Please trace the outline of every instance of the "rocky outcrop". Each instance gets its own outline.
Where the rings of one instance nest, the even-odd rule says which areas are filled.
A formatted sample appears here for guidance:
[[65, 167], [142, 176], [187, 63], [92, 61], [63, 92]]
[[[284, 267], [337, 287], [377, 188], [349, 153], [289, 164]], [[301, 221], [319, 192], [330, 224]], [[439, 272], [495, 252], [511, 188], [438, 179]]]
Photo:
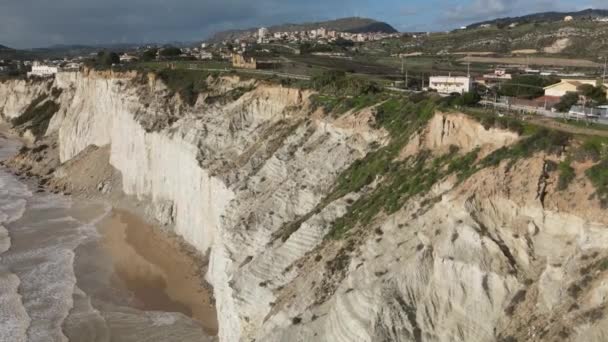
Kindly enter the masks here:
[[[60, 73], [54, 81], [26, 85], [21, 83], [0, 83], [0, 94], [6, 95], [0, 109], [6, 119], [15, 117], [37, 97], [55, 88], [63, 89], [58, 98], [60, 108], [49, 124], [47, 139], [57, 137], [57, 153], [64, 166], [54, 173], [63, 179], [77, 161], [103, 155], [120, 174], [122, 191], [150, 204], [152, 216], [171, 227], [201, 252], [211, 254], [207, 278], [214, 288], [222, 341], [539, 341], [556, 339], [598, 341], [604, 340], [605, 280], [608, 269], [605, 265], [608, 218], [596, 199], [587, 198], [592, 188], [580, 173], [567, 191], [557, 191], [557, 173], [547, 165], [560, 157], [541, 153], [479, 170], [465, 180], [450, 176], [440, 180], [428, 193], [418, 194], [392, 213], [380, 211], [368, 224], [358, 224], [342, 239], [327, 238], [335, 222], [349, 212], [356, 201], [369, 195], [383, 179], [379, 178], [360, 191], [335, 198], [327, 198], [340, 175], [353, 164], [390, 140], [389, 134], [374, 124], [374, 108], [351, 112], [337, 118], [309, 108], [311, 92], [233, 78], [209, 79], [210, 93], [202, 93], [192, 108], [151, 75], [87, 73]], [[464, 114], [439, 113], [405, 145], [398, 159], [404, 163], [427, 150], [437, 157], [453, 154], [464, 155], [479, 149], [478, 159], [520, 140], [516, 134], [498, 129], [487, 129]]]
[[449, 151], [451, 147], [457, 147], [461, 152], [467, 153], [479, 148], [482, 157], [501, 147], [510, 145], [519, 139], [518, 135], [512, 132], [495, 128], [491, 128], [487, 129], [465, 114], [457, 113], [437, 113], [430, 121], [427, 127], [420, 133], [413, 136], [410, 142], [405, 148], [401, 155], [404, 158], [414, 155], [422, 150], [428, 150], [432, 151], [437, 155], [441, 155]]

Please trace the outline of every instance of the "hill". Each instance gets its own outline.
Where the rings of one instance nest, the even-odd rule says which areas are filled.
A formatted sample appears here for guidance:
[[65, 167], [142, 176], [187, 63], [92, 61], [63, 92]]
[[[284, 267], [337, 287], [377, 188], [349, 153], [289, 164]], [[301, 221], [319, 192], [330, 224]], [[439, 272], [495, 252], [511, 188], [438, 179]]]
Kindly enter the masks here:
[[[396, 29], [387, 23], [368, 18], [351, 17], [334, 20], [319, 22], [304, 23], [298, 24], [290, 23], [268, 27], [270, 32], [290, 32], [317, 29], [323, 27], [329, 30], [333, 30], [342, 32], [357, 33], [373, 32], [392, 33], [398, 32]], [[216, 42], [238, 38], [255, 32], [258, 28], [250, 28], [241, 30], [233, 30], [218, 32], [209, 41]]]
[[3, 45], [0, 45], [0, 51], [13, 50], [13, 49]]
[[[539, 14], [535, 16], [538, 20], [526, 22], [513, 19], [508, 19], [519, 24], [512, 26], [492, 24], [489, 28], [478, 26], [454, 30], [450, 32], [437, 32], [426, 35], [411, 35], [396, 39], [366, 43], [364, 51], [385, 55], [404, 54], [435, 56], [458, 59], [468, 55], [482, 57], [551, 58], [583, 59], [589, 61], [578, 64], [591, 65], [600, 62], [600, 57], [608, 55], [608, 22], [601, 22], [581, 19], [586, 17], [577, 17], [580, 19], [567, 22], [563, 21], [563, 13], [559, 13], [560, 20], [544, 21], [539, 21], [538, 18], [551, 18], [546, 14]], [[598, 11], [591, 12], [577, 12], [581, 15], [592, 13], [596, 15], [603, 13]], [[505, 18], [487, 22], [496, 23]], [[531, 60], [529, 64], [535, 64], [535, 60]], [[507, 60], [500, 64], [510, 64]]]
[[599, 17], [608, 17], [608, 10], [596, 9], [587, 9], [576, 12], [545, 12], [537, 13], [516, 17], [504, 17], [476, 23], [469, 25], [468, 28], [476, 28], [486, 24], [493, 25], [509, 25], [515, 23], [521, 24], [522, 23], [547, 22], [562, 21], [567, 16], [571, 16], [575, 19], [591, 19]]

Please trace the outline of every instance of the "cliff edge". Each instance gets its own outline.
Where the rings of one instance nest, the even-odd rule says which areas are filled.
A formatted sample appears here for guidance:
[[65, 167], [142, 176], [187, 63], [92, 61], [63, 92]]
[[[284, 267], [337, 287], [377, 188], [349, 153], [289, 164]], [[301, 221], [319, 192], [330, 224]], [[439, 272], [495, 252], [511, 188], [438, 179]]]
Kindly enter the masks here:
[[171, 228], [202, 253], [211, 255], [207, 279], [214, 287], [221, 341], [540, 341], [550, 340], [605, 341], [607, 332], [606, 303], [608, 267], [608, 220], [602, 173], [605, 144], [593, 138], [582, 138], [498, 119], [436, 109], [432, 100], [395, 97], [365, 108], [352, 109], [344, 113], [327, 113], [313, 104], [314, 92], [259, 81], [208, 77], [205, 89], [189, 100], [155, 75], [91, 73], [60, 73], [55, 79], [44, 81], [8, 81], [0, 84], [0, 115], [32, 142], [8, 165], [25, 174], [37, 175], [57, 191], [80, 192], [90, 196], [118, 191], [144, 202], [150, 217]]

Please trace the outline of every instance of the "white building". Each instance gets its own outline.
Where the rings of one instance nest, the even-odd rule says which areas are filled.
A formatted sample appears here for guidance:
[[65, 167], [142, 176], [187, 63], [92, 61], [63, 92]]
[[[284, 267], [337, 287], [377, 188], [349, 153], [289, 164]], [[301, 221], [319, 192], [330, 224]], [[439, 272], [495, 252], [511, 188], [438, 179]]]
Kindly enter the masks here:
[[56, 75], [58, 73], [59, 69], [58, 67], [45, 65], [35, 62], [32, 66], [32, 71], [27, 73], [28, 78], [29, 77], [33, 76], [42, 77], [48, 77]]
[[512, 79], [512, 75], [507, 73], [505, 69], [495, 69], [494, 73], [492, 74], [487, 74], [483, 75], [484, 79], [495, 80], [510, 80]]
[[213, 54], [210, 52], [205, 51], [201, 51], [199, 57], [202, 60], [209, 60], [213, 59]]
[[269, 34], [269, 30], [267, 28], [263, 27], [262, 27], [258, 29], [258, 38], [262, 38], [260, 39], [266, 38]]
[[82, 64], [77, 62], [69, 62], [61, 68], [64, 71], [78, 71], [82, 66]]
[[135, 56], [133, 56], [126, 53], [124, 53], [124, 54], [120, 56], [120, 62], [123, 63], [129, 63], [137, 61], [139, 59]]
[[473, 79], [470, 77], [441, 76], [440, 76], [430, 76], [429, 88], [435, 90], [439, 93], [445, 94], [469, 92], [473, 87]]

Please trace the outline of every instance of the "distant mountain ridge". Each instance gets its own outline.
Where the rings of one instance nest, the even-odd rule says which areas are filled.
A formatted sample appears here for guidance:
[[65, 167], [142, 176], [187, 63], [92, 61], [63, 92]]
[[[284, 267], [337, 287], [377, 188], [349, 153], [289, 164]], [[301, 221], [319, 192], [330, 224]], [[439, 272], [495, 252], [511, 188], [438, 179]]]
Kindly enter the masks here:
[[0, 45], [0, 50], [13, 50], [12, 48], [2, 45]]
[[[291, 32], [317, 29], [322, 27], [331, 30], [353, 33], [380, 32], [385, 33], [397, 33], [398, 31], [389, 24], [372, 19], [356, 17], [349, 17], [340, 19], [320, 22], [316, 22], [296, 24], [291, 23], [272, 26], [268, 28], [270, 32]], [[214, 35], [209, 40], [213, 42], [235, 39], [257, 31], [257, 28], [250, 28], [241, 30], [231, 30], [219, 32]]]
[[602, 9], [587, 9], [576, 12], [546, 12], [536, 13], [515, 17], [507, 17], [494, 19], [475, 23], [468, 26], [470, 28], [475, 28], [485, 24], [496, 25], [498, 24], [509, 25], [513, 23], [532, 22], [538, 22], [561, 21], [567, 16], [571, 16], [576, 19], [585, 18], [608, 17], [608, 10]]

